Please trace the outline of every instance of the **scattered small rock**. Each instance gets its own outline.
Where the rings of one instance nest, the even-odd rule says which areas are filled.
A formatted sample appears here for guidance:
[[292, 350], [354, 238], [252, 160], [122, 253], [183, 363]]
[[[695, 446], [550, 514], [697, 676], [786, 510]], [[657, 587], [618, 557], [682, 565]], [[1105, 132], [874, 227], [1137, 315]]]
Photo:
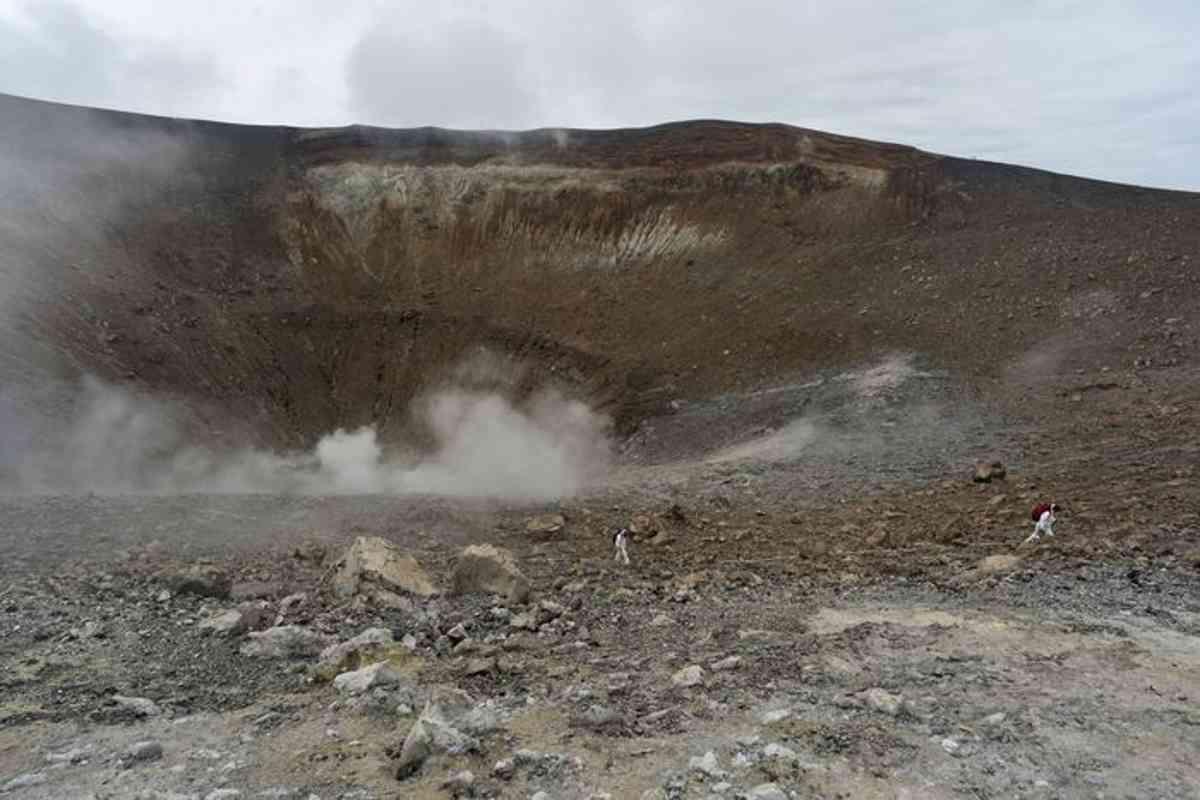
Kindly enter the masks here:
[[511, 779], [515, 773], [515, 762], [512, 758], [498, 760], [493, 766], [492, 773], [496, 777], [506, 781]]

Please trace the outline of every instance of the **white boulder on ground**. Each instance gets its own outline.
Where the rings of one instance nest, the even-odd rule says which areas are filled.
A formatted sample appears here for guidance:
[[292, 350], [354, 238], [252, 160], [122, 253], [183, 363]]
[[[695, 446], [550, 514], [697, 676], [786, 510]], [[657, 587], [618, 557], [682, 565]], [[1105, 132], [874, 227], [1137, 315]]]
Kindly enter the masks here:
[[452, 579], [452, 590], [455, 594], [490, 593], [503, 595], [509, 603], [525, 603], [530, 597], [530, 582], [519, 568], [511, 551], [488, 544], [469, 546], [460, 553], [454, 568]]
[[362, 694], [376, 688], [400, 685], [402, 677], [386, 662], [380, 662], [351, 672], [346, 672], [336, 676], [333, 682], [334, 688], [340, 692], [353, 695]]
[[335, 595], [342, 599], [379, 594], [409, 594], [421, 597], [429, 597], [439, 592], [429, 576], [416, 560], [403, 552], [395, 545], [379, 537], [358, 537], [334, 566], [332, 586]]

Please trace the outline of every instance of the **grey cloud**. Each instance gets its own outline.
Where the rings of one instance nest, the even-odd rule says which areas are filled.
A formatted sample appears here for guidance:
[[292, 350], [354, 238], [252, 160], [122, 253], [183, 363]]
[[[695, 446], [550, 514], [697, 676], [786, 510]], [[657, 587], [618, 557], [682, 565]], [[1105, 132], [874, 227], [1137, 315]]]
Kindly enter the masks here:
[[129, 40], [100, 29], [71, 3], [50, 0], [25, 5], [29, 25], [0, 20], [0, 91], [71, 103], [164, 113], [184, 113], [191, 100], [222, 87], [223, 80], [211, 56], [191, 54], [159, 44]]
[[482, 21], [460, 21], [423, 28], [407, 25], [404, 18], [387, 18], [358, 41], [348, 58], [348, 83], [352, 107], [375, 123], [402, 126], [439, 125], [453, 127], [482, 128], [531, 126], [537, 118], [535, 94], [529, 86], [530, 76], [524, 74], [524, 49], [521, 43], [500, 29]]
[[[197, 34], [175, 35], [184, 48], [153, 43], [153, 32], [185, 17], [183, 8], [138, 15], [140, 30], [120, 28], [122, 4], [149, 0], [54, 0], [29, 8], [30, 25], [0, 21], [0, 90], [84, 103], [193, 116], [217, 116], [236, 109], [240, 121], [488, 128], [637, 126], [698, 117], [782, 122], [916, 146], [953, 155], [991, 157], [1114, 180], [1200, 190], [1200, 146], [1186, 133], [1200, 125], [1200, 98], [1193, 85], [1200, 66], [1194, 43], [1200, 30], [1200, 6], [1181, 0], [1139, 4], [1120, 0], [962, 0], [952, 3], [929, 0], [850, 0], [823, 4], [752, 0], [556, 0], [470, 0], [446, 5], [408, 0], [342, 0], [336, 14], [314, 0], [260, 0], [244, 25], [218, 20]], [[240, 80], [221, 82], [217, 65]], [[85, 5], [98, 10], [90, 16], [74, 9]]]

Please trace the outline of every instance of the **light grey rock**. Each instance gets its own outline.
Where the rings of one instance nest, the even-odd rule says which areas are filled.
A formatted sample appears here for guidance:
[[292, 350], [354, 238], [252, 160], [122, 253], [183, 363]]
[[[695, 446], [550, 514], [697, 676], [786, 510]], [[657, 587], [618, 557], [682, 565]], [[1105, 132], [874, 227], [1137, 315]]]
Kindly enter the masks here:
[[96, 621], [89, 621], [79, 628], [72, 628], [69, 632], [71, 638], [85, 640], [95, 638], [102, 638], [105, 634], [105, 629], [103, 625]]
[[434, 692], [421, 714], [411, 727], [402, 746], [396, 769], [397, 778], [404, 779], [414, 774], [431, 755], [440, 752], [455, 755], [479, 750], [479, 741], [456, 727], [452, 721], [464, 717], [471, 705], [471, 699], [463, 693], [453, 689], [437, 688]]
[[220, 788], [212, 791], [204, 796], [204, 800], [233, 800], [242, 797], [242, 792], [238, 790], [229, 788]]
[[163, 747], [158, 741], [146, 740], [133, 743], [122, 755], [122, 760], [129, 764], [142, 763], [161, 759], [163, 755]]
[[752, 800], [789, 800], [788, 796], [776, 783], [766, 783], [755, 786], [747, 795]]
[[791, 710], [787, 709], [776, 709], [767, 711], [760, 715], [760, 718], [763, 723], [768, 725], [777, 723], [789, 718], [792, 714]]
[[220, 636], [236, 636], [246, 631], [248, 626], [239, 610], [235, 609], [215, 614], [201, 621], [198, 626], [200, 630], [207, 631]]
[[111, 699], [117, 706], [123, 710], [128, 711], [140, 717], [150, 717], [162, 715], [162, 709], [153, 701], [147, 698], [113, 695]]
[[495, 777], [506, 781], [511, 779], [515, 773], [516, 764], [513, 758], [498, 760], [493, 766], [492, 773]]
[[358, 537], [335, 565], [335, 572], [332, 578], [333, 591], [338, 598], [347, 599], [357, 596], [369, 597], [377, 591], [393, 594], [408, 594], [420, 597], [427, 597], [437, 594], [437, 589], [428, 575], [415, 559], [401, 551], [399, 547], [379, 537]]
[[716, 662], [711, 665], [711, 670], [715, 672], [728, 671], [737, 669], [740, 665], [742, 660], [741, 657], [734, 655]]
[[461, 551], [456, 561], [451, 580], [454, 594], [489, 593], [502, 595], [508, 603], [522, 604], [528, 601], [531, 593], [531, 583], [519, 568], [511, 551], [488, 544], [470, 546]]
[[340, 674], [333, 681], [334, 688], [344, 694], [359, 695], [377, 688], [394, 686], [402, 684], [402, 677], [386, 662], [380, 662], [357, 670]]
[[706, 752], [703, 756], [693, 757], [689, 760], [689, 768], [693, 771], [703, 774], [710, 778], [719, 779], [725, 778], [728, 774], [725, 770], [721, 769], [715, 752], [710, 750]]
[[705, 675], [703, 668], [698, 665], [692, 665], [683, 668], [676, 672], [672, 677], [672, 684], [677, 687], [684, 688], [694, 687], [703, 683]]
[[456, 797], [472, 793], [475, 782], [475, 775], [467, 769], [453, 774], [443, 781], [440, 788], [450, 792], [452, 796]]
[[509, 621], [510, 627], [526, 630], [536, 631], [538, 626], [534, 614], [528, 612], [525, 612], [512, 616]]
[[260, 632], [249, 633], [249, 641], [243, 644], [240, 650], [242, 655], [256, 658], [289, 659], [309, 658], [318, 655], [328, 644], [328, 637], [301, 626], [293, 625], [272, 627]]
[[40, 785], [46, 782], [48, 776], [43, 772], [34, 772], [20, 775], [11, 779], [0, 787], [4, 792], [9, 792]]
[[896, 716], [900, 713], [902, 706], [902, 697], [891, 693], [881, 688], [871, 688], [864, 693], [864, 698], [868, 706], [877, 711], [892, 716]]
[[763, 751], [764, 757], [771, 759], [777, 759], [789, 761], [794, 761], [798, 759], [798, 754], [793, 750], [783, 745], [776, 743], [771, 743], [766, 746]]
[[228, 575], [220, 568], [210, 565], [195, 565], [167, 576], [166, 581], [170, 589], [176, 594], [186, 594], [217, 599], [228, 599], [232, 583]]
[[47, 763], [56, 764], [76, 764], [84, 762], [90, 759], [93, 754], [93, 747], [90, 745], [79, 747], [75, 747], [65, 751], [46, 754], [45, 759]]
[[562, 605], [550, 600], [542, 600], [538, 605], [540, 611], [550, 618], [554, 619], [564, 615], [567, 609]]
[[392, 632], [386, 628], [368, 628], [347, 641], [328, 646], [320, 652], [319, 665], [327, 670], [339, 672], [356, 669], [366, 660], [396, 646]]

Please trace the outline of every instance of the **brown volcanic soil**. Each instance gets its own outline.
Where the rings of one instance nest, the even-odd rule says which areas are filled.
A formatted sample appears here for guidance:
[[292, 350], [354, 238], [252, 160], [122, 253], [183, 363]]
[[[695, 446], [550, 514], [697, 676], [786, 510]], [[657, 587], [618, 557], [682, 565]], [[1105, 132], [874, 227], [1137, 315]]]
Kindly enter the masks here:
[[252, 435], [270, 444], [309, 445], [332, 428], [374, 422], [392, 439], [408, 432], [407, 404], [480, 346], [528, 365], [530, 387], [551, 378], [613, 413], [625, 434], [678, 401], [769, 387], [898, 352], [915, 352], [967, 384], [987, 388], [1035, 348], [1053, 347], [1055, 370], [1194, 363], [1196, 328], [1164, 328], [1166, 318], [1195, 319], [1200, 197], [1075, 179], [1027, 169], [956, 159], [779, 125], [696, 122], [627, 131], [548, 131], [506, 135], [419, 130], [254, 128], [132, 116], [0, 98], [4, 163], [21, 166], [4, 193], [10, 270], [22, 267], [20, 314], [8, 314], [1, 358], [7, 373], [40, 385], [45, 369], [80, 370], [189, 401], [211, 418], [245, 420]]
[[[450, 797], [439, 785], [450, 772], [472, 769], [480, 797], [740, 797], [770, 781], [791, 797], [1196, 797], [1200, 644], [1198, 285], [1200, 196], [1125, 187], [777, 126], [695, 121], [635, 131], [461, 132], [256, 128], [145, 118], [0, 97], [0, 241], [5, 249], [0, 362], [6, 392], [42, 391], [83, 371], [191, 405], [198, 435], [306, 446], [334, 427], [376, 422], [391, 442], [416, 434], [406, 407], [482, 345], [522, 368], [518, 394], [550, 381], [616, 415], [618, 466], [605, 486], [546, 507], [416, 497], [12, 496], [0, 498], [0, 790], [16, 797], [200, 797], [223, 787], [247, 797]], [[254, 662], [195, 623], [234, 602], [167, 593], [164, 574], [207, 558], [238, 578], [278, 583], [270, 594], [309, 593], [285, 620], [346, 638], [373, 624], [417, 637], [412, 685], [360, 704], [306, 680], [305, 662]], [[296, 545], [315, 538], [332, 552], [360, 534], [381, 535], [406, 547], [444, 584], [459, 546], [481, 540], [511, 548], [543, 598], [566, 609], [534, 633], [512, 631], [487, 598], [442, 598], [385, 611], [340, 604], [318, 590], [327, 565], [293, 557]], [[433, 684], [454, 684], [502, 717], [478, 753], [437, 757], [404, 785], [390, 774], [397, 746]], [[1022, 546], [1030, 505], [1050, 496], [1067, 506], [1054, 541]], [[579, 764], [541, 758], [504, 780], [491, 767], [522, 747], [574, 756]], [[637, 522], [631, 568], [610, 562], [608, 531]], [[127, 769], [117, 755], [133, 741], [160, 741], [163, 759]], [[139, 722], [113, 704], [114, 694], [151, 697], [164, 715]], [[525, 530], [531, 513], [563, 512], [565, 530], [544, 538]], [[441, 637], [462, 621], [483, 653], [452, 654]], [[1006, 462], [1007, 480], [972, 484], [975, 460]], [[674, 687], [670, 676], [690, 663], [710, 670], [699, 687]], [[711, 749], [725, 775], [704, 776], [688, 763]], [[483, 674], [467, 674], [473, 655], [498, 658]], [[898, 709], [870, 703], [879, 688], [902, 699]], [[86, 755], [46, 760], [78, 746]]]

